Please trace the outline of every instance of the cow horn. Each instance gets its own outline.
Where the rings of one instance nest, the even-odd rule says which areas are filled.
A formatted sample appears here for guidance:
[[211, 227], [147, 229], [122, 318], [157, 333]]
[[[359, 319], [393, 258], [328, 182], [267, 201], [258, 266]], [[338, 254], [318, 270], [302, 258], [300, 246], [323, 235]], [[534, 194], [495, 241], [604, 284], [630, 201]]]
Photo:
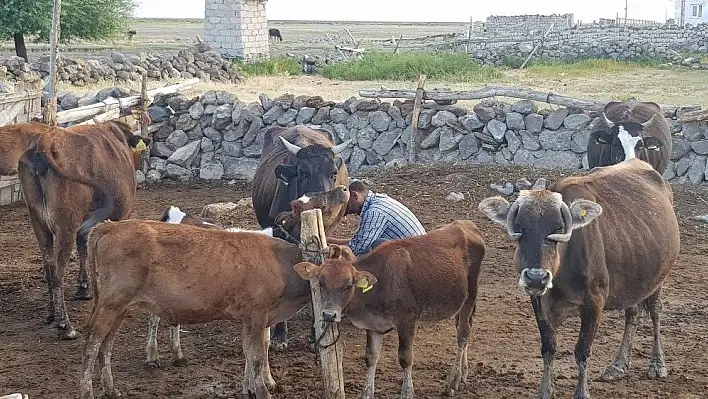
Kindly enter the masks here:
[[645, 128], [652, 124], [654, 121], [656, 117], [656, 115], [652, 115], [652, 117], [647, 121], [643, 123], [641, 123], [642, 127]]
[[340, 153], [346, 149], [352, 141], [352, 139], [350, 139], [346, 141], [331, 148], [332, 152], [336, 155]]
[[603, 118], [604, 123], [609, 127], [610, 127], [614, 126], [614, 122], [613, 122], [610, 120], [609, 119], [604, 112], [601, 112], [601, 114]]
[[279, 138], [283, 144], [288, 150], [291, 153], [295, 155], [301, 150], [301, 147], [291, 143], [281, 136], [279, 136]]
[[546, 237], [550, 240], [558, 242], [564, 242], [564, 243], [569, 241], [572, 233], [572, 216], [569, 209], [568, 205], [564, 202], [562, 202], [560, 208], [562, 217], [564, 224], [564, 232], [559, 234], [551, 234]]
[[519, 207], [518, 201], [515, 201], [511, 206], [508, 212], [507, 217], [507, 231], [509, 235], [513, 240], [517, 240], [521, 237], [521, 233], [514, 230], [515, 220], [518, 213]]

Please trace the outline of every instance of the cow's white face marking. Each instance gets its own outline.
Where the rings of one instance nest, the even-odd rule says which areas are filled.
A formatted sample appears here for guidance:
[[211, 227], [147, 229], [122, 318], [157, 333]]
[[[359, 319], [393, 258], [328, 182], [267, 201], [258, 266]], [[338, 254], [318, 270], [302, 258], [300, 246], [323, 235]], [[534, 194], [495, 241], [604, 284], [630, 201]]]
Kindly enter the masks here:
[[309, 202], [310, 198], [310, 197], [304, 195], [299, 198], [298, 197], [298, 201], [300, 201], [305, 204]]
[[624, 128], [621, 124], [619, 127], [618, 137], [623, 147], [625, 155], [625, 161], [636, 158], [635, 150], [636, 144], [642, 139], [639, 137], [634, 137], [629, 134]]
[[172, 206], [171, 206], [168, 212], [168, 218], [165, 222], [175, 224], [180, 224], [183, 219], [187, 214], [181, 211], [178, 207]]

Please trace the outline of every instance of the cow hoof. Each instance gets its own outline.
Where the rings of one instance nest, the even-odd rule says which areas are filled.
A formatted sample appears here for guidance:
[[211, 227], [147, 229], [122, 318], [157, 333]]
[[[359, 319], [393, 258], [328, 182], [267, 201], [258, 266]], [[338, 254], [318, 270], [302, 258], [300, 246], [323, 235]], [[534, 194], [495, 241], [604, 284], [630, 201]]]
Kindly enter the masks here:
[[282, 352], [286, 351], [288, 346], [287, 342], [280, 342], [276, 340], [272, 340], [270, 341], [269, 342], [269, 349], [273, 350], [277, 352]]
[[[45, 317], [44, 322], [46, 325], [50, 325], [54, 323], [55, 321], [56, 320], [54, 315], [52, 314], [50, 314]], [[53, 312], [54, 311], [50, 312], [53, 313]]]
[[651, 361], [649, 369], [647, 376], [651, 379], [664, 378], [668, 376], [668, 372], [667, 368], [663, 362], [657, 362]]
[[606, 368], [602, 375], [601, 374], [600, 380], [604, 382], [610, 382], [619, 380], [624, 378], [628, 376], [627, 368], [626, 369], [614, 364], [612, 364]]
[[145, 366], [148, 368], [152, 369], [156, 369], [160, 368], [160, 365], [159, 360], [149, 360], [145, 362]]
[[441, 396], [448, 397], [454, 397], [456, 393], [456, 390], [448, 387], [442, 394]]
[[173, 359], [172, 362], [173, 365], [178, 367], [182, 367], [187, 365], [187, 362], [185, 358], [176, 358], [178, 359]]
[[60, 339], [65, 340], [74, 340], [80, 337], [80, 334], [72, 327], [74, 326], [68, 325], [70, 326], [58, 327], [57, 326], [58, 335]]
[[104, 393], [104, 397], [107, 398], [118, 398], [123, 396], [121, 392], [117, 389], [115, 388], [111, 391], [107, 391]]
[[78, 287], [74, 297], [77, 300], [88, 300], [92, 299], [91, 290], [87, 287]]

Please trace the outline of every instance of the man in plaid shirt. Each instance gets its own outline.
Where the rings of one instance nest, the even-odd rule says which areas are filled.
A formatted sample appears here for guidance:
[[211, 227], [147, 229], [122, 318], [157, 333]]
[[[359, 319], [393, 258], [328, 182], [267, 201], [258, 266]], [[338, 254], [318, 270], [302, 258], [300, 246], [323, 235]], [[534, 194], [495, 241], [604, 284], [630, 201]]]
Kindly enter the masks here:
[[345, 214], [359, 214], [361, 218], [360, 226], [351, 240], [347, 239], [327, 238], [328, 243], [343, 245], [349, 245], [356, 256], [369, 252], [384, 241], [425, 234], [425, 229], [415, 215], [404, 205], [385, 194], [372, 192], [363, 182], [354, 179], [349, 185], [350, 197]]

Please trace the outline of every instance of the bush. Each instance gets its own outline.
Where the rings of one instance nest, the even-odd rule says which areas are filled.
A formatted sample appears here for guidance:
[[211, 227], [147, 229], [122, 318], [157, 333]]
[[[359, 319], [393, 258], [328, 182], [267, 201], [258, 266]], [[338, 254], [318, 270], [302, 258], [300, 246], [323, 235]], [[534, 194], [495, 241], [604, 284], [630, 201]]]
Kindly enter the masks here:
[[527, 67], [530, 72], [539, 75], [553, 75], [564, 74], [567, 76], [584, 76], [602, 72], [624, 72], [632, 70], [636, 70], [648, 67], [654, 67], [658, 64], [652, 60], [638, 61], [621, 61], [610, 59], [592, 59], [570, 60], [552, 60], [546, 59], [534, 60], [532, 59]]
[[302, 67], [296, 59], [283, 57], [250, 62], [240, 62], [236, 64], [242, 72], [247, 76], [263, 76], [286, 75], [298, 75], [302, 73]]
[[500, 72], [490, 67], [483, 66], [474, 61], [468, 54], [400, 54], [370, 53], [365, 55], [361, 59], [328, 65], [323, 69], [322, 74], [325, 78], [354, 81], [377, 80], [391, 80], [414, 81], [418, 79], [420, 74], [426, 74], [429, 80], [452, 82], [487, 82], [502, 76]]

